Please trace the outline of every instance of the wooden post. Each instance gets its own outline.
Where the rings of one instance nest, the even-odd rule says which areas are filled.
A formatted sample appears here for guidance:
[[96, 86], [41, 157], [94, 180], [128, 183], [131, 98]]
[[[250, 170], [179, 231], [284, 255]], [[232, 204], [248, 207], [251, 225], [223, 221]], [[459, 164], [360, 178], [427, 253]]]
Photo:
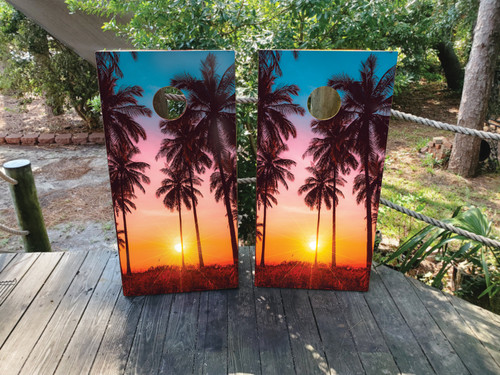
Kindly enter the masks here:
[[22, 159], [6, 162], [3, 166], [7, 175], [17, 181], [17, 184], [10, 186], [11, 193], [16, 211], [20, 228], [29, 231], [29, 235], [23, 236], [24, 247], [26, 252], [50, 252], [51, 248], [38, 199], [30, 161]]

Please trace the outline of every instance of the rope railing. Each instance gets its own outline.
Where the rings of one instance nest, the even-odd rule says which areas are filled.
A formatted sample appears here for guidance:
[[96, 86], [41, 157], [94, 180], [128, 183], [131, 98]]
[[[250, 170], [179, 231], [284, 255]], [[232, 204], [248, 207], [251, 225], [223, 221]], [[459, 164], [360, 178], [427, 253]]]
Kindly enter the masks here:
[[16, 185], [18, 183], [17, 180], [14, 179], [10, 177], [5, 174], [0, 170], [0, 178], [9, 183], [13, 185]]
[[[500, 242], [487, 237], [481, 236], [473, 233], [453, 226], [449, 224], [405, 208], [385, 199], [381, 198], [379, 202], [390, 208], [417, 219], [432, 225], [472, 239], [492, 247], [500, 248]], [[421, 117], [392, 109], [391, 114], [393, 117], [423, 125], [430, 126], [439, 129], [467, 135], [475, 136], [484, 139], [500, 141], [500, 134], [473, 129], [450, 124]], [[236, 103], [245, 104], [257, 103], [258, 99], [254, 97], [236, 97]], [[166, 99], [186, 101], [183, 95], [165, 94]], [[256, 177], [238, 178], [238, 183], [256, 183]]]
[[454, 125], [421, 117], [406, 113], [395, 110], [391, 110], [391, 114], [393, 117], [416, 123], [433, 127], [438, 129], [450, 131], [457, 133], [474, 136], [484, 139], [492, 140], [496, 140], [500, 141], [500, 134], [473, 129]]
[[29, 235], [29, 231], [23, 230], [18, 230], [9, 228], [1, 224], [0, 225], [0, 230], [1, 230], [10, 234], [17, 235], [25, 236]]
[[474, 240], [482, 243], [488, 246], [495, 247], [500, 249], [500, 241], [497, 241], [490, 238], [475, 234], [475, 233], [461, 229], [444, 222], [435, 219], [414, 211], [407, 209], [381, 197], [379, 202], [388, 207], [419, 220], [423, 221], [434, 226], [450, 231], [456, 234], [470, 238]]
[[[400, 119], [436, 128], [441, 130], [445, 130], [466, 135], [475, 136], [484, 139], [500, 141], [500, 134], [468, 128], [450, 124], [421, 117], [396, 110], [391, 109], [391, 116]], [[258, 102], [258, 98], [252, 97], [237, 97], [235, 102], [242, 104], [250, 104]], [[165, 98], [171, 100], [186, 101], [186, 96], [174, 94], [165, 94]]]
[[[18, 230], [9, 228], [1, 224], [0, 225], [0, 230], [1, 230], [10, 234], [16, 235], [20, 235], [25, 236], [29, 234], [29, 231], [23, 230]], [[9, 183], [9, 184], [16, 185], [18, 182], [14, 179], [10, 177], [5, 174], [0, 170], [0, 178]]]
[[[441, 221], [416, 212], [403, 207], [383, 198], [380, 198], [380, 203], [390, 208], [412, 217], [432, 225], [466, 237], [482, 243], [489, 246], [500, 248], [500, 242], [487, 237], [482, 236], [456, 227], [449, 224]], [[251, 177], [249, 178], [238, 178], [238, 183], [247, 184], [256, 182], [256, 177]]]

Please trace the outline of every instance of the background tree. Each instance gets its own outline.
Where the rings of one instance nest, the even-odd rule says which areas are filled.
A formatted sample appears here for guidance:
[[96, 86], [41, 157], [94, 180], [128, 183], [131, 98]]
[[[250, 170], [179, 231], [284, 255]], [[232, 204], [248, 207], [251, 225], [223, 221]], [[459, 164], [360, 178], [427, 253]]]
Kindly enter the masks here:
[[46, 31], [19, 12], [10, 7], [4, 2], [0, 0], [0, 65], [3, 69], [0, 79], [0, 91], [13, 94], [28, 100], [34, 95], [44, 96], [54, 115], [62, 114], [66, 109], [73, 108], [91, 130], [100, 126], [100, 116], [93, 106], [93, 98], [97, 97], [98, 91], [95, 68], [59, 41], [51, 37]]
[[[103, 16], [108, 20], [103, 26], [104, 30], [112, 31], [127, 39], [138, 49], [235, 49], [238, 54], [238, 65], [236, 73], [239, 96], [256, 95], [258, 70], [257, 49], [289, 48], [334, 49], [365, 49], [382, 50], [391, 49], [399, 51], [398, 66], [395, 88], [395, 94], [422, 84], [442, 81], [451, 66], [457, 72], [456, 55], [460, 70], [468, 60], [479, 0], [448, 1], [444, 0], [399, 1], [389, 2], [382, 0], [356, 0], [352, 1], [304, 0], [235, 2], [228, 0], [212, 0], [201, 2], [189, 2], [180, 8], [177, 1], [171, 0], [103, 2], [99, 0], [66, 0], [70, 11], [79, 11]], [[240, 105], [237, 109], [238, 123], [238, 177], [254, 177], [256, 172], [256, 115], [253, 105]], [[240, 237], [247, 239], [255, 238], [255, 201], [250, 198], [255, 196], [255, 186], [247, 184], [238, 187], [240, 194]], [[455, 79], [445, 77], [450, 88]], [[12, 76], [4, 73], [0, 79]], [[456, 62], [449, 65], [446, 61]]]
[[[494, 74], [500, 47], [500, 2], [496, 0], [482, 0], [480, 4], [477, 22], [471, 54], [466, 70], [464, 87], [458, 117], [458, 125], [480, 130], [482, 129], [488, 107], [488, 99], [491, 93]], [[480, 138], [456, 134], [449, 165], [450, 170], [465, 177], [471, 177], [477, 174], [479, 158]]]

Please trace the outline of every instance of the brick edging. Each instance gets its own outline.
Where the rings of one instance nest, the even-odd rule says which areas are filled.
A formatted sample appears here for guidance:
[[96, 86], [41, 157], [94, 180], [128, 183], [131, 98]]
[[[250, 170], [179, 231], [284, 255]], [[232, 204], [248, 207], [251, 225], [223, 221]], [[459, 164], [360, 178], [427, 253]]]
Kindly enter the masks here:
[[31, 133], [27, 134], [13, 133], [8, 134], [6, 133], [0, 133], [0, 144], [19, 145], [47, 145], [51, 144], [68, 145], [72, 144], [76, 145], [95, 144], [105, 144], [105, 137], [103, 132], [94, 132], [92, 133], [75, 133], [73, 134], [69, 133], [65, 134], [49, 133]]

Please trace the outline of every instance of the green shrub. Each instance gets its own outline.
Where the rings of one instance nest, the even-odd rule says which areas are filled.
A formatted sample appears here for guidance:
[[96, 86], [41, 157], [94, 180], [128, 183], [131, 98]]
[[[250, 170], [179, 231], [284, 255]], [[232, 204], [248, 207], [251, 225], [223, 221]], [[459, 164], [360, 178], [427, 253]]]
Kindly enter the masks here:
[[91, 129], [99, 126], [99, 113], [93, 110], [90, 100], [98, 94], [97, 79], [95, 68], [61, 43], [49, 35], [46, 31], [4, 2], [0, 1], [0, 63], [3, 71], [0, 77], [0, 90], [20, 98], [28, 98], [32, 95], [43, 95], [55, 116], [61, 114], [71, 106]]
[[[383, 263], [390, 265], [404, 273], [419, 267], [423, 261], [432, 256], [440, 267], [438, 272], [432, 276], [431, 285], [438, 288], [443, 288], [445, 279], [451, 269], [460, 269], [464, 270], [475, 279], [474, 283], [463, 284], [457, 288], [462, 295], [470, 294], [472, 286], [476, 287], [481, 285], [479, 296], [475, 292], [476, 300], [487, 295], [491, 305], [493, 298], [500, 290], [500, 249], [485, 245], [480, 242], [444, 229], [429, 225], [405, 241], [396, 251], [382, 259]], [[485, 237], [491, 236], [492, 223], [477, 207], [471, 207], [465, 210], [460, 207], [454, 211], [451, 219], [446, 219], [442, 221], [456, 227]]]

